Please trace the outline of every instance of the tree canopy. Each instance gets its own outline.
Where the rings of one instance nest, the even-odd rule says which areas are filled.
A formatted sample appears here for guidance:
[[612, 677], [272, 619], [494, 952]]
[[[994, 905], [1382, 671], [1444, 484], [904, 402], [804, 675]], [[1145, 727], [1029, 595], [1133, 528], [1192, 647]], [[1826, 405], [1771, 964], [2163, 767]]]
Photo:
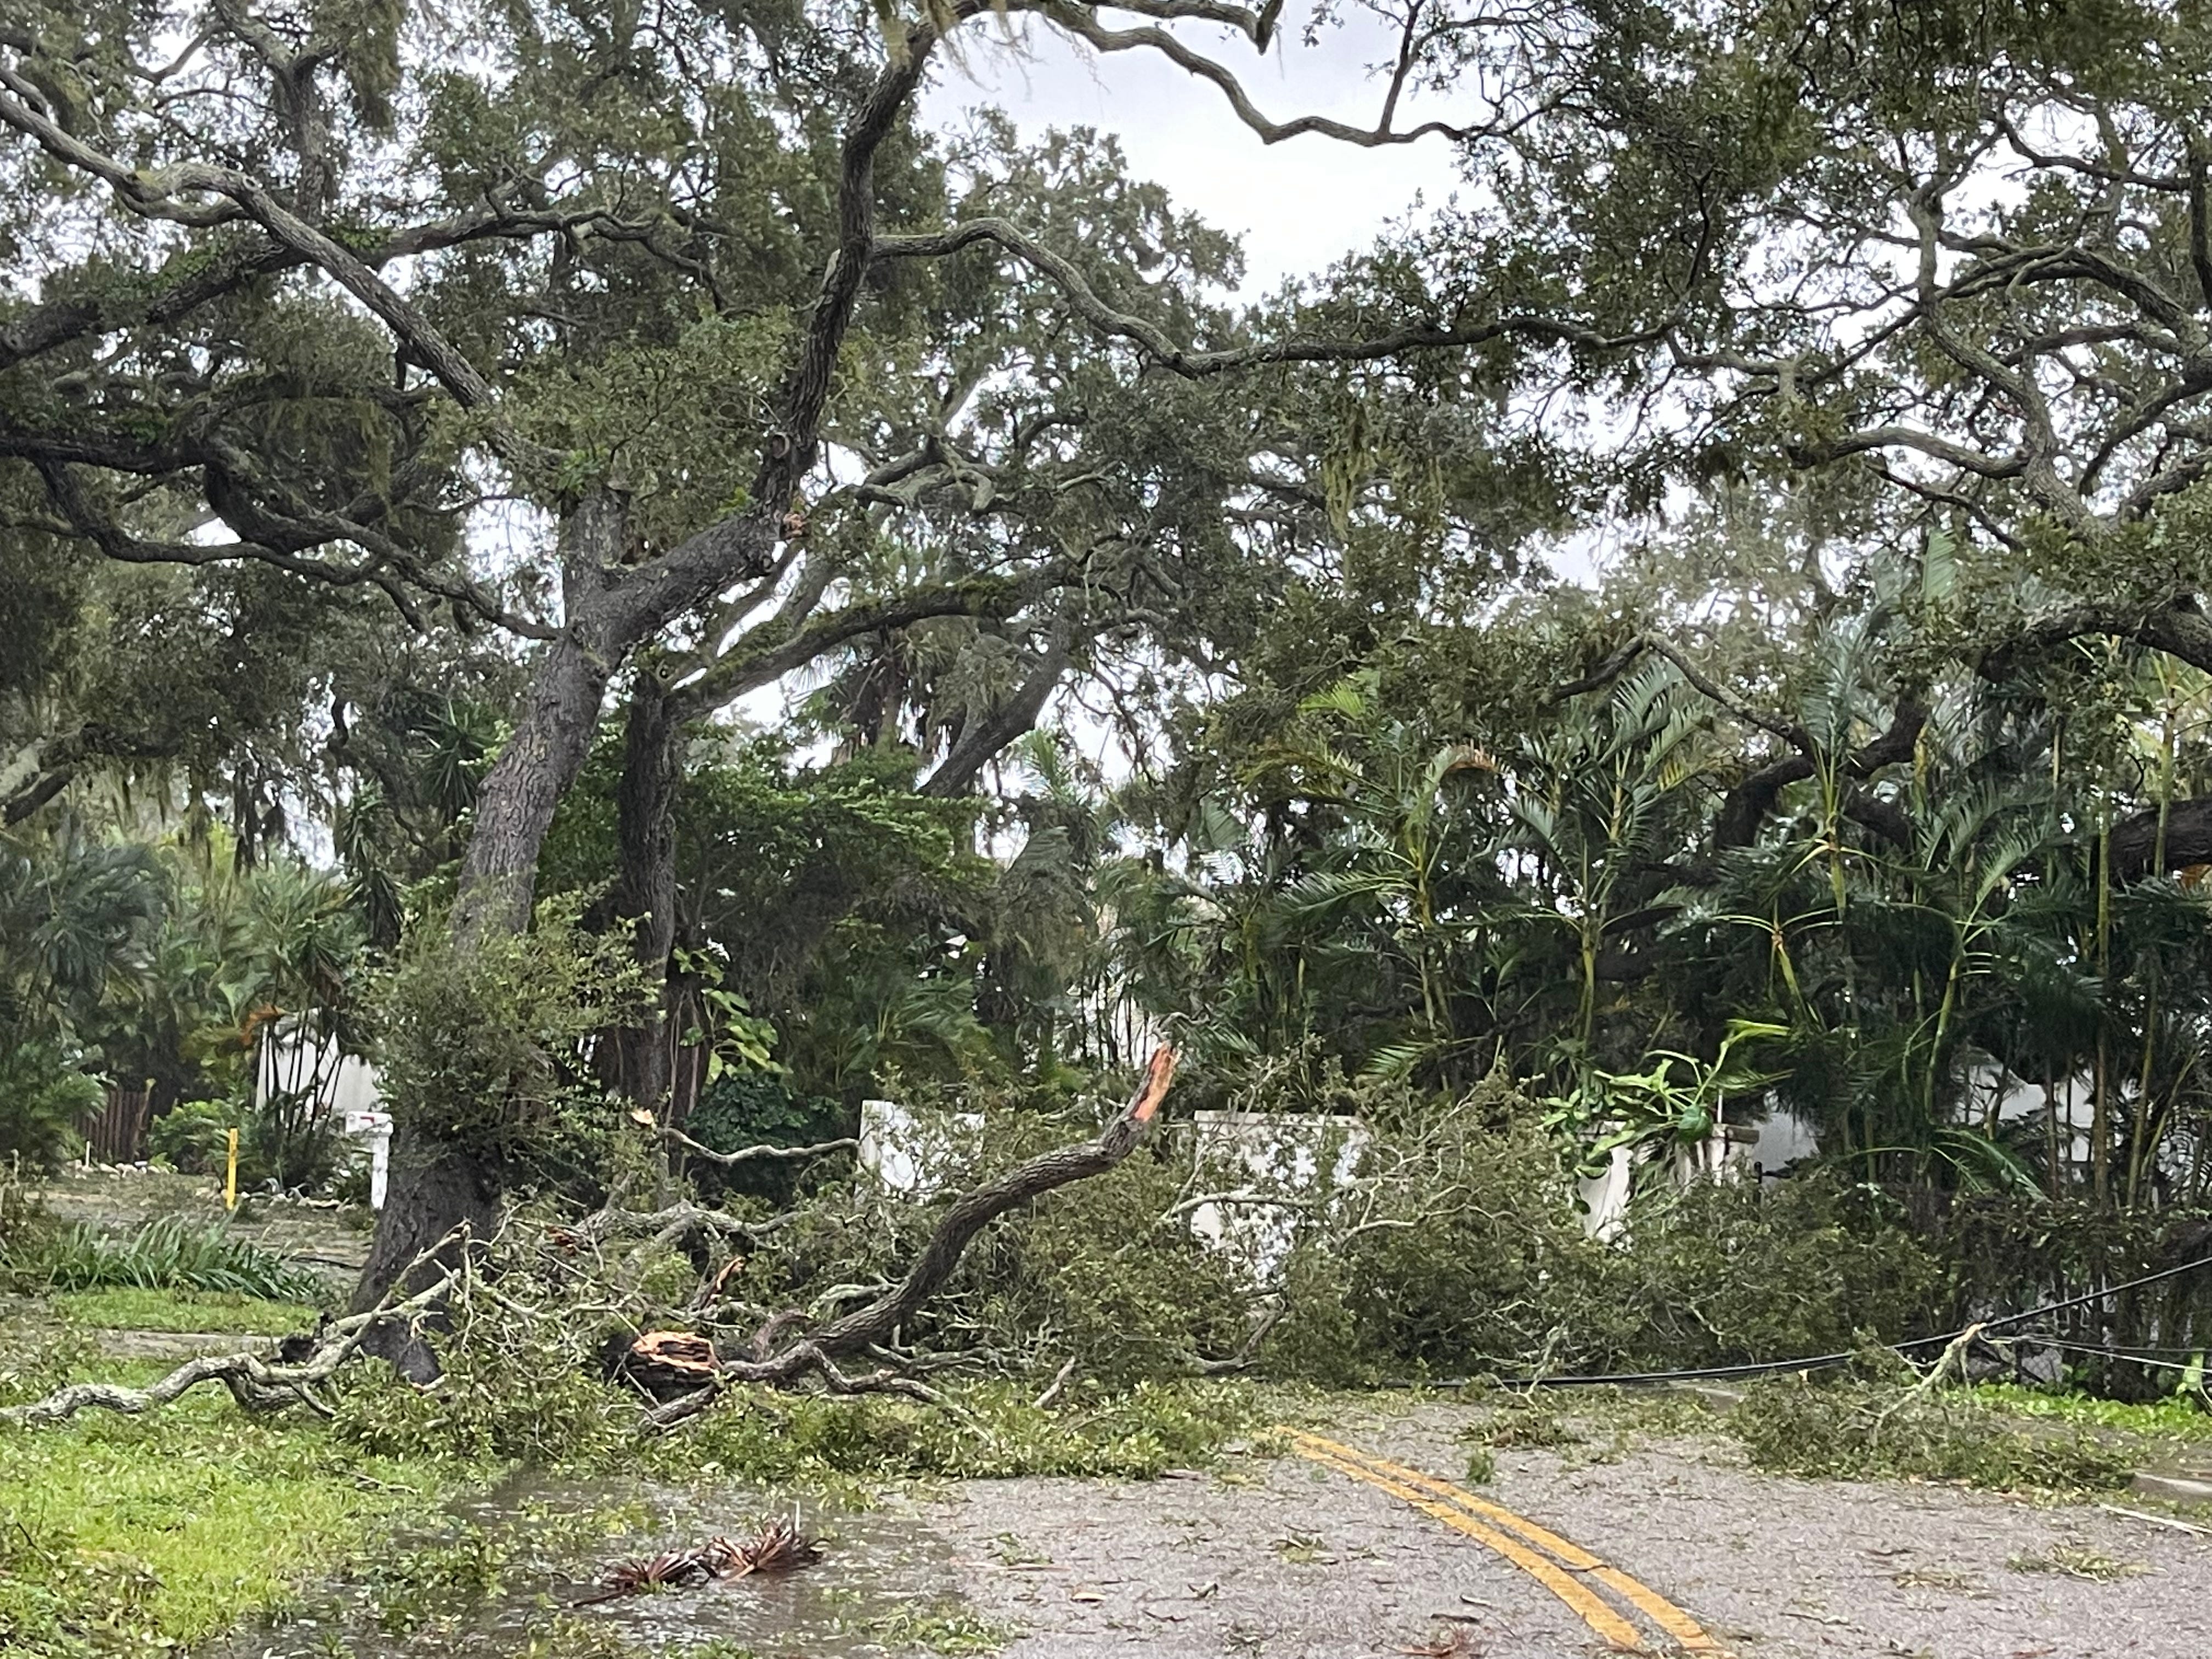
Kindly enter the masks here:
[[[1324, 3], [1297, 17], [1206, 0], [413, 4], [399, 0], [192, 0], [70, 8], [29, 0], [0, 33], [0, 1041], [51, 1071], [161, 1073], [173, 1094], [228, 1086], [182, 1035], [249, 1018], [229, 990], [162, 966], [170, 933], [225, 939], [222, 860], [276, 892], [301, 861], [343, 878], [349, 951], [412, 1018], [556, 997], [625, 958], [644, 989], [558, 1017], [560, 1097], [824, 1132], [894, 1079], [1066, 1079], [1135, 1061], [1140, 1030], [1182, 1032], [1202, 1086], [1303, 1111], [1342, 1104], [1362, 1076], [1458, 1097], [1501, 1066], [1540, 1101], [1571, 1162], [1627, 1145], [1700, 1146], [1730, 1119], [1787, 1106], [1867, 1188], [2185, 1209], [2205, 1200], [2212, 739], [2205, 521], [2212, 344], [2203, 18], [2179, 5]], [[916, 94], [970, 43], [1020, 30], [1165, 62], [1267, 143], [1450, 147], [1463, 188], [1327, 271], [1239, 300], [1240, 250], [1094, 131], [924, 125]], [[381, 1225], [368, 1298], [451, 1225], [536, 1176], [473, 1136], [415, 1050], [397, 1199]], [[1389, 40], [1368, 126], [1267, 106], [1251, 73], [1272, 52], [1340, 51], [1349, 17]], [[260, 981], [273, 1007], [340, 998], [273, 947]], [[480, 960], [491, 990], [425, 991]], [[536, 915], [545, 968], [514, 966]]]

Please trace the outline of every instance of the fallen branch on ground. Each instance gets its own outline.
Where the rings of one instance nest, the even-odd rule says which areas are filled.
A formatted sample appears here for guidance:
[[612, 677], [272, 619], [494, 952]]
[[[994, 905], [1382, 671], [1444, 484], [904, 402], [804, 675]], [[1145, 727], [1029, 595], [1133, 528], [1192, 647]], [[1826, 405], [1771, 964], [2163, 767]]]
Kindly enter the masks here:
[[934, 1401], [934, 1393], [890, 1366], [860, 1376], [847, 1376], [836, 1362], [851, 1356], [871, 1353], [896, 1335], [949, 1281], [969, 1243], [992, 1221], [1060, 1187], [1106, 1172], [1123, 1161], [1145, 1140], [1174, 1076], [1176, 1055], [1164, 1045], [1153, 1054], [1140, 1085], [1121, 1113], [1092, 1140], [1039, 1154], [998, 1179], [964, 1194], [951, 1206], [904, 1279], [865, 1305], [778, 1349], [784, 1330], [803, 1325], [805, 1316], [791, 1310], [775, 1316], [755, 1332], [744, 1356], [723, 1356], [715, 1382], [649, 1413], [647, 1427], [663, 1431], [703, 1410], [729, 1382], [751, 1382], [787, 1387], [812, 1376], [838, 1393], [897, 1392]]
[[760, 1144], [721, 1152], [707, 1146], [672, 1127], [662, 1126], [657, 1131], [661, 1139], [683, 1148], [687, 1153], [725, 1167], [765, 1160], [793, 1160], [823, 1156], [836, 1151], [859, 1148], [859, 1140], [849, 1137], [804, 1146], [792, 1146], [772, 1144]]
[[428, 1310], [464, 1269], [459, 1264], [446, 1267], [421, 1290], [401, 1300], [398, 1289], [414, 1272], [467, 1233], [465, 1226], [453, 1230], [416, 1259], [378, 1306], [328, 1324], [308, 1356], [298, 1364], [274, 1364], [253, 1351], [191, 1359], [143, 1390], [97, 1382], [69, 1384], [37, 1401], [0, 1409], [0, 1421], [33, 1426], [66, 1421], [82, 1409], [95, 1408], [134, 1415], [167, 1403], [207, 1382], [222, 1382], [241, 1407], [254, 1412], [276, 1411], [301, 1402], [327, 1416], [330, 1411], [309, 1392], [354, 1357], [372, 1329], [385, 1321], [408, 1317]]

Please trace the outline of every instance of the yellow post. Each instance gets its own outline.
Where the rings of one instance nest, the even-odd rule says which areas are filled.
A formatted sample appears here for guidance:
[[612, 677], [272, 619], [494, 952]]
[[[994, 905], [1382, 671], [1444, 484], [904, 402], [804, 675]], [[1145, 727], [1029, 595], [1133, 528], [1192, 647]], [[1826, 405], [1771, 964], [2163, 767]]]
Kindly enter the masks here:
[[234, 1211], [237, 1205], [237, 1178], [240, 1131], [234, 1127], [228, 1131], [228, 1148], [225, 1200], [227, 1211]]

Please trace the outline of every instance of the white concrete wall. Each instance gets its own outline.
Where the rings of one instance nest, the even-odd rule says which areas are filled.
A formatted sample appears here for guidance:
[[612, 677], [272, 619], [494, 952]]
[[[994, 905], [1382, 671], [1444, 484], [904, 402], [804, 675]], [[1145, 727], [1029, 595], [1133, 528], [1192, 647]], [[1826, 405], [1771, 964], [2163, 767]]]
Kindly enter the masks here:
[[296, 1093], [314, 1085], [318, 1100], [313, 1115], [318, 1121], [336, 1118], [343, 1132], [361, 1143], [370, 1161], [371, 1207], [381, 1209], [387, 1182], [392, 1119], [383, 1109], [375, 1067], [366, 1059], [337, 1052], [332, 1044], [311, 1044], [290, 1021], [264, 1032], [257, 1054], [255, 1104], [264, 1106], [273, 1093]]
[[984, 1122], [982, 1114], [960, 1113], [927, 1122], [901, 1103], [872, 1098], [862, 1102], [858, 1164], [888, 1190], [918, 1198], [928, 1198], [944, 1190], [959, 1170], [970, 1167], [978, 1151]]

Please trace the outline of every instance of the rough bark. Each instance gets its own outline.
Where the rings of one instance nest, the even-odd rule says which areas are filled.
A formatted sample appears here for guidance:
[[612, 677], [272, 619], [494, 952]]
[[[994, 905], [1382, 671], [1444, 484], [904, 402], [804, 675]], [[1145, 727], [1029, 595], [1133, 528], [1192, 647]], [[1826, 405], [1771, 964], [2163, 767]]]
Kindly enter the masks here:
[[2000, 682], [2017, 678], [2039, 658], [2072, 641], [2096, 635], [2131, 640], [2149, 648], [2162, 651], [2199, 669], [2212, 672], [2212, 623], [2194, 595], [2182, 593], [2167, 602], [2142, 609], [2108, 605], [2081, 605], [2055, 611], [2030, 622], [2013, 637], [1985, 654], [1977, 667], [1983, 678]]
[[610, 637], [595, 603], [619, 562], [627, 533], [627, 506], [620, 494], [598, 489], [580, 501], [562, 523], [561, 559], [568, 627], [548, 648], [531, 683], [516, 728], [479, 788], [473, 829], [464, 855], [453, 924], [456, 947], [466, 951], [488, 936], [527, 929], [538, 857], [558, 804], [584, 764], [599, 719], [607, 681], [628, 641]]
[[[396, 1115], [386, 1206], [380, 1213], [370, 1253], [349, 1308], [355, 1315], [372, 1310], [395, 1297], [412, 1297], [427, 1286], [441, 1283], [459, 1267], [462, 1253], [492, 1237], [500, 1225], [501, 1190], [498, 1172], [477, 1156], [401, 1114]], [[386, 1319], [374, 1322], [360, 1345], [364, 1351], [389, 1361], [412, 1381], [426, 1382], [438, 1375], [435, 1359], [412, 1322]]]
[[623, 771], [617, 789], [618, 874], [613, 896], [617, 915], [633, 924], [635, 955], [659, 993], [644, 1020], [617, 1036], [618, 1087], [638, 1107], [659, 1113], [667, 1100], [671, 1083], [669, 969], [676, 933], [677, 883], [673, 812], [679, 781], [682, 706], [650, 670], [641, 670], [631, 694], [625, 726]]
[[[560, 541], [564, 593], [570, 624], [546, 651], [530, 686], [517, 727], [479, 789], [475, 822], [463, 859], [452, 928], [454, 949], [467, 955], [489, 937], [527, 929], [538, 857], [557, 806], [587, 757], [611, 665], [591, 615], [595, 596], [605, 592], [627, 532], [627, 502], [615, 491], [598, 489], [584, 497], [564, 520]], [[373, 1307], [386, 1296], [429, 1242], [456, 1232], [482, 1240], [496, 1228], [503, 1186], [502, 1173], [480, 1152], [448, 1139], [436, 1125], [411, 1115], [397, 1102], [391, 1174], [370, 1254], [350, 1304], [357, 1310]], [[413, 1328], [380, 1323], [364, 1346], [419, 1380], [436, 1374], [434, 1358]], [[447, 1267], [455, 1245], [434, 1264]]]

